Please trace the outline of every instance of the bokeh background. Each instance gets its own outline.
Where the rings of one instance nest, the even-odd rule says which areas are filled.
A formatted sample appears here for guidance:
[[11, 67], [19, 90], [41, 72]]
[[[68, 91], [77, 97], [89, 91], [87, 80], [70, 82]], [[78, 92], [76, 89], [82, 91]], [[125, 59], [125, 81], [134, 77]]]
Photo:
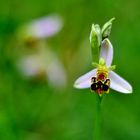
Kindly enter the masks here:
[[[102, 25], [112, 17], [117, 17], [114, 22], [110, 39], [114, 47], [114, 58], [113, 63], [117, 65], [116, 71], [133, 85], [133, 94], [129, 95], [121, 94], [111, 90], [110, 94], [104, 97], [102, 104], [102, 140], [140, 140], [140, 75], [139, 77], [140, 68], [139, 64], [140, 58], [139, 36], [140, 14], [139, 5], [140, 7], [140, 1], [138, 0], [129, 1], [125, 0], [100, 0], [60, 0], [26, 0], [22, 1], [14, 0], [3, 0], [0, 5], [0, 140], [92, 140], [94, 136], [94, 127], [96, 99], [94, 94], [88, 89], [80, 90], [73, 88], [73, 83], [77, 78], [91, 69], [91, 56], [89, 40], [89, 35], [92, 23], [97, 23]], [[51, 86], [45, 81], [41, 79], [27, 79], [20, 73], [16, 66], [16, 62], [20, 57], [16, 54], [21, 54], [22, 46], [18, 46], [17, 35], [16, 37], [17, 29], [24, 24], [40, 17], [49, 15], [51, 14], [59, 14], [63, 19], [64, 25], [61, 31], [56, 35], [46, 40], [54, 54], [55, 53], [64, 66], [67, 76], [67, 83], [65, 87], [60, 89]]]

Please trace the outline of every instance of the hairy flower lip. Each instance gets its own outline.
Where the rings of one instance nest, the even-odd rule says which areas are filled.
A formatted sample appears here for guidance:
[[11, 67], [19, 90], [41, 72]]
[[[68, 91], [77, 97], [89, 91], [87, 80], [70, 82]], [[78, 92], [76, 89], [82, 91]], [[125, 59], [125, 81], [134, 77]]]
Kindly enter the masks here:
[[[111, 81], [110, 88], [119, 92], [124, 93], [132, 93], [133, 89], [132, 91], [132, 86], [125, 80], [117, 74], [110, 69], [109, 68], [108, 77], [110, 80]], [[109, 39], [104, 39], [102, 42], [100, 54], [100, 58], [103, 58], [104, 59], [106, 63], [106, 67], [110, 67], [113, 59], [113, 48], [111, 42], [110, 43]], [[90, 88], [90, 87], [92, 83], [91, 84], [91, 79], [92, 77], [96, 77], [97, 68], [95, 69], [94, 69], [90, 71], [84, 75], [80, 77], [75, 81], [74, 86], [76, 88], [82, 89], [85, 88]]]

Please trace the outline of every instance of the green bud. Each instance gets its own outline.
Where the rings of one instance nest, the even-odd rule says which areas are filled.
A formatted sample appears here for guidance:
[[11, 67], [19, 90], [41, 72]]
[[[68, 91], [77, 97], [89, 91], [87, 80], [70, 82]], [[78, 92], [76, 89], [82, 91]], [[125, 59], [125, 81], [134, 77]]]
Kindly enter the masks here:
[[92, 24], [92, 26], [90, 36], [90, 40], [91, 48], [92, 52], [93, 62], [98, 62], [99, 58], [99, 48], [101, 44], [102, 39], [100, 26], [97, 24], [96, 25]]
[[112, 22], [116, 19], [114, 18], [111, 19], [103, 25], [103, 26], [101, 31], [102, 35], [103, 40], [104, 38], [108, 38], [111, 32], [112, 24]]

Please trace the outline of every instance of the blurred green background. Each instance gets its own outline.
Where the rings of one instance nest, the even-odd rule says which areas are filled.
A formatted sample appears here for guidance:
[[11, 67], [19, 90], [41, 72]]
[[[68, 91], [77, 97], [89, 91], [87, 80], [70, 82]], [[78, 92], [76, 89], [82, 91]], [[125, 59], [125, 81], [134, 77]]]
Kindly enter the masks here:
[[[22, 1], [14, 0], [3, 0], [0, 5], [0, 140], [92, 140], [94, 136], [94, 125], [96, 100], [95, 95], [91, 93], [89, 89], [79, 90], [73, 88], [73, 83], [77, 78], [91, 69], [91, 56], [89, 40], [89, 35], [92, 23], [97, 23], [102, 25], [112, 17], [117, 17], [114, 22], [110, 39], [114, 47], [114, 57], [113, 64], [117, 64], [116, 72], [129, 81], [133, 86], [133, 94], [129, 95], [121, 94], [111, 90], [110, 94], [104, 97], [102, 104], [102, 140], [140, 140], [140, 87], [140, 78], [139, 74], [140, 68], [139, 63], [140, 57], [139, 38], [140, 12], [139, 8], [140, 4], [139, 0], [128, 1], [126, 0], [101, 0], [61, 0], [26, 0]], [[15, 53], [20, 53], [20, 48], [17, 47], [16, 30], [23, 24], [39, 17], [48, 15], [54, 13], [60, 14], [64, 21], [64, 28], [56, 35], [48, 39], [48, 43], [64, 65], [68, 79], [66, 88], [59, 90], [53, 88], [43, 81], [34, 82], [34, 81], [25, 79], [18, 71], [15, 63], [16, 61], [16, 57]]]

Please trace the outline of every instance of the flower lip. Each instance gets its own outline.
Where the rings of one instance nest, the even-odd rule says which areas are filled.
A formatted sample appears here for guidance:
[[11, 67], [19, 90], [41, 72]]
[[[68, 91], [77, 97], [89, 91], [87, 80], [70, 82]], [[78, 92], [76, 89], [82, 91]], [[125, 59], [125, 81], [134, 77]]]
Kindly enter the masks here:
[[99, 80], [95, 77], [92, 78], [91, 91], [94, 91], [101, 96], [105, 93], [108, 93], [109, 92], [110, 80], [111, 79]]

